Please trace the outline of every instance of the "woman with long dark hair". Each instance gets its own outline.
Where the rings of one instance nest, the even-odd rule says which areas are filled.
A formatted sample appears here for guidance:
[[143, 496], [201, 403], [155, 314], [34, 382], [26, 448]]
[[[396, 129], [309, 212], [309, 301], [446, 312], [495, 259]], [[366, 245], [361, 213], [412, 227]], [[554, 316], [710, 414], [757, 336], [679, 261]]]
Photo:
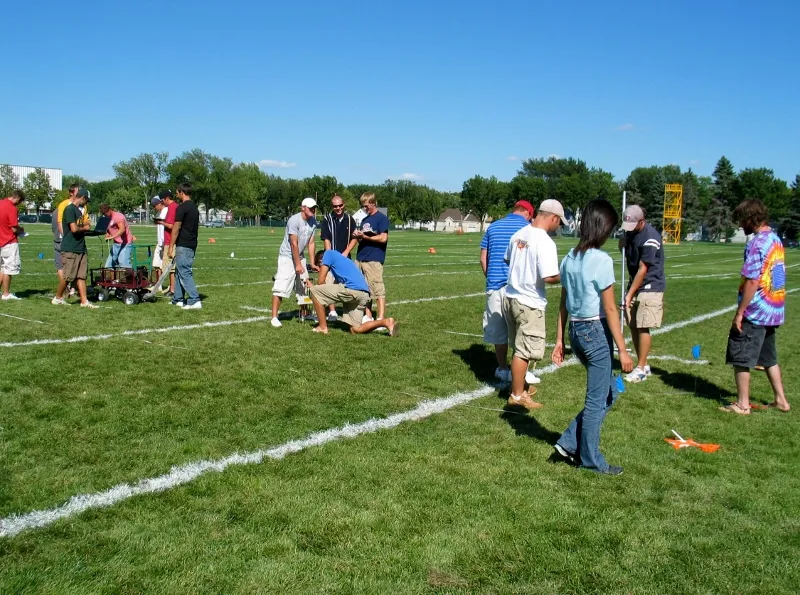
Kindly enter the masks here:
[[623, 468], [608, 465], [599, 448], [601, 424], [618, 395], [612, 373], [613, 343], [617, 345], [621, 365], [624, 372], [632, 371], [633, 363], [626, 349], [621, 330], [617, 325], [608, 323], [616, 318], [617, 310], [614, 293], [614, 272], [612, 258], [600, 249], [618, 224], [619, 219], [614, 207], [607, 201], [599, 199], [589, 202], [581, 216], [579, 244], [563, 259], [560, 268], [562, 289], [556, 341], [551, 360], [559, 366], [564, 360], [564, 334], [568, 315], [570, 319], [569, 334], [572, 351], [587, 369], [587, 385], [584, 409], [573, 419], [554, 447], [561, 456], [587, 469], [603, 474], [620, 475]]

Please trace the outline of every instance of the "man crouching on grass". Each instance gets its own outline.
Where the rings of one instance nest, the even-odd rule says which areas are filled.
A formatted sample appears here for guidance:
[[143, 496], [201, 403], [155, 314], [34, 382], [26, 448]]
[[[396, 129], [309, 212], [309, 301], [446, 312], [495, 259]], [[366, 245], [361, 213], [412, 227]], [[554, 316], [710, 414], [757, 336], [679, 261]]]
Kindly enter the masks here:
[[[313, 328], [313, 332], [328, 334], [328, 328], [324, 309], [332, 304], [341, 303], [343, 307], [343, 314], [340, 320], [349, 325], [351, 334], [363, 334], [379, 328], [387, 328], [390, 336], [397, 336], [398, 325], [393, 318], [381, 319], [362, 323], [366, 305], [370, 299], [369, 289], [366, 280], [353, 261], [334, 250], [321, 250], [315, 253], [315, 264], [320, 267], [317, 285], [312, 285], [311, 281], [306, 281], [319, 322], [318, 326]], [[333, 276], [335, 284], [325, 284], [328, 273]]]

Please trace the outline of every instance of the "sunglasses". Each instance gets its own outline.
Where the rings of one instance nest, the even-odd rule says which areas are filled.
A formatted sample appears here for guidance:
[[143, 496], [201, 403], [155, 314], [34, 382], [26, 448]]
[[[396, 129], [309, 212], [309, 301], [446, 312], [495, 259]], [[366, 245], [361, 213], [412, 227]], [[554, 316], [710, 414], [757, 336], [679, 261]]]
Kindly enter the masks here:
[[332, 205], [332, 207], [336, 209], [337, 208], [342, 208], [345, 206], [342, 204], [340, 205]]

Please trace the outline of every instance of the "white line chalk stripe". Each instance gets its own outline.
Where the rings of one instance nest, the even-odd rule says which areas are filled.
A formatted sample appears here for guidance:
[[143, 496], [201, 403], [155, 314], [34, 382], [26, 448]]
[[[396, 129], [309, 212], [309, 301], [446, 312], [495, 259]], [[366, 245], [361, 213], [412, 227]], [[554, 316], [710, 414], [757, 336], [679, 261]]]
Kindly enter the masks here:
[[247, 324], [269, 320], [271, 318], [264, 316], [259, 316], [236, 320], [232, 320], [209, 322], [187, 325], [179, 325], [168, 327], [132, 330], [124, 331], [120, 333], [96, 335], [80, 336], [62, 339], [41, 339], [15, 343], [11, 342], [0, 343], [0, 347], [17, 347], [62, 344], [86, 342], [96, 340], [103, 340], [118, 337], [122, 337], [154, 333], [161, 333], [174, 331], [191, 330], [243, 324]]
[[453, 296], [441, 296], [397, 301], [385, 304], [389, 306], [418, 303], [438, 301], [476, 297], [478, 296], [485, 297], [485, 292], [481, 292], [479, 293], [475, 293]]
[[682, 358], [672, 355], [648, 355], [648, 361], [653, 360], [669, 361], [673, 361], [689, 365], [706, 365], [710, 363], [708, 360], [702, 360], [686, 359]]
[[[221, 472], [230, 466], [262, 463], [265, 459], [281, 460], [288, 455], [344, 438], [354, 438], [360, 435], [394, 428], [405, 422], [421, 420], [491, 394], [497, 390], [495, 386], [484, 385], [473, 391], [457, 393], [441, 399], [421, 401], [415, 408], [380, 419], [373, 418], [357, 424], [350, 424], [310, 434], [303, 439], [293, 440], [272, 448], [243, 453], [235, 453], [224, 458], [212, 461], [204, 460], [173, 467], [167, 474], [140, 480], [134, 484], [125, 483], [117, 485], [105, 491], [74, 496], [61, 506], [7, 517], [0, 519], [0, 537], [13, 537], [24, 531], [49, 525], [61, 519], [70, 517], [90, 509], [108, 507], [141, 494], [158, 493], [195, 480], [202, 475], [212, 471]], [[561, 367], [550, 365], [538, 370], [537, 375], [551, 374], [561, 368], [579, 364], [578, 358], [572, 357], [564, 361]]]
[[0, 316], [2, 316], [18, 320], [23, 321], [31, 322], [41, 324], [47, 324], [43, 322], [38, 320], [28, 319], [11, 315], [2, 313], [0, 313]]
[[[268, 458], [279, 460], [290, 454], [343, 438], [353, 438], [361, 434], [393, 428], [406, 421], [419, 420], [488, 395], [496, 391], [495, 387], [483, 386], [474, 391], [465, 393], [458, 393], [442, 399], [422, 402], [412, 410], [395, 414], [383, 419], [371, 419], [355, 425], [348, 425], [312, 434], [304, 439], [291, 441], [270, 449], [241, 454], [236, 453], [218, 461], [199, 461], [176, 467], [166, 474], [141, 480], [135, 484], [119, 484], [103, 492], [73, 496], [66, 504], [53, 508], [0, 518], [0, 537], [12, 537], [26, 530], [46, 526], [58, 520], [79, 514], [90, 509], [107, 507], [137, 495], [164, 491], [192, 481], [208, 471], [221, 472], [230, 465], [257, 464]], [[708, 319], [732, 310], [726, 308], [657, 330], [663, 333]], [[561, 368], [579, 364], [579, 360], [574, 356], [569, 358], [559, 367], [553, 364], [537, 370], [538, 375], [550, 374]]]

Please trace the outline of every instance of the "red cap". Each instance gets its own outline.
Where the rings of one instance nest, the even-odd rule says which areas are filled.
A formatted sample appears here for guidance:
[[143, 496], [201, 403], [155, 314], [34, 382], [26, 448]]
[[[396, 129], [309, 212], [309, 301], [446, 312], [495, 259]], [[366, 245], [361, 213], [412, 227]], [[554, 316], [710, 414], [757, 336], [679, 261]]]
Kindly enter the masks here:
[[531, 203], [525, 200], [520, 200], [514, 204], [514, 209], [523, 208], [528, 211], [531, 217], [534, 217], [534, 208]]

